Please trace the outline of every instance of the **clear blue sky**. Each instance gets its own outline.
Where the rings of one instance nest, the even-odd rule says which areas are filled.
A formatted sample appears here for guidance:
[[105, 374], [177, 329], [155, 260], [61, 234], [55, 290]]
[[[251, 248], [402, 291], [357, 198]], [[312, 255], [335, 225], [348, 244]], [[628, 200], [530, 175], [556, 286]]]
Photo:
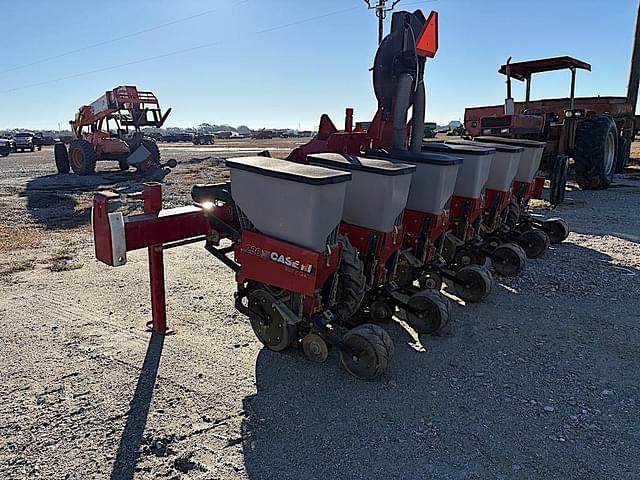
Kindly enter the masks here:
[[[80, 105], [94, 101], [103, 91], [122, 84], [133, 84], [156, 93], [164, 107], [174, 107], [167, 126], [192, 126], [202, 122], [261, 127], [315, 128], [321, 113], [328, 113], [340, 125], [345, 106], [356, 107], [356, 120], [369, 120], [376, 107], [369, 70], [376, 47], [376, 18], [361, 0], [137, 0], [112, 0], [105, 2], [66, 0], [2, 1], [2, 52], [0, 64], [0, 128], [21, 127], [40, 129], [64, 127]], [[427, 64], [427, 119], [441, 123], [462, 117], [465, 106], [502, 103], [505, 94], [504, 79], [495, 72], [510, 54], [515, 61], [547, 56], [570, 55], [591, 62], [594, 71], [578, 73], [577, 95], [625, 95], [637, 4], [634, 0], [443, 0], [421, 2], [402, 0], [396, 8], [438, 10], [440, 14], [440, 49], [436, 58]], [[542, 74], [533, 80], [532, 97], [568, 95], [569, 72]], [[12, 68], [170, 22], [177, 23], [24, 68]], [[211, 46], [84, 75], [72, 76], [207, 44]], [[175, 21], [215, 9], [219, 9], [184, 21]], [[518, 84], [515, 93], [518, 98], [523, 92]], [[325, 15], [300, 24], [305, 19]]]

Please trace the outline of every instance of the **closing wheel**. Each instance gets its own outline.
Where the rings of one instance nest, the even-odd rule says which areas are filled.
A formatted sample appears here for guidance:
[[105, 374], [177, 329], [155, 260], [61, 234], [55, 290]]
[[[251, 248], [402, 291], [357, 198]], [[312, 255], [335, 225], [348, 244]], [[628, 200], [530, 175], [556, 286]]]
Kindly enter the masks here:
[[322, 363], [327, 360], [329, 351], [328, 346], [324, 339], [317, 334], [313, 333], [309, 333], [303, 338], [302, 343], [303, 350], [306, 357], [313, 362], [318, 363]]
[[550, 243], [550, 238], [544, 231], [536, 229], [530, 229], [524, 231], [517, 239], [517, 243], [523, 248], [528, 258], [539, 258], [544, 254]]
[[393, 307], [383, 300], [375, 300], [370, 304], [369, 309], [370, 315], [372, 320], [376, 323], [385, 323], [391, 321], [395, 311]]
[[465, 301], [470, 302], [479, 302], [485, 299], [489, 294], [493, 284], [493, 280], [490, 272], [483, 267], [475, 265], [470, 265], [459, 270], [456, 274], [454, 285], [455, 290], [458, 296]]
[[429, 289], [437, 291], [441, 291], [443, 282], [441, 277], [437, 273], [431, 272], [424, 272], [418, 280], [419, 284], [422, 289]]
[[474, 264], [479, 265], [484, 265], [486, 262], [486, 256], [481, 252], [472, 249], [467, 247], [456, 249], [454, 258], [454, 262], [460, 267]]
[[281, 351], [287, 349], [295, 339], [296, 331], [296, 326], [288, 323], [279, 310], [273, 303], [273, 298], [270, 294], [263, 290], [257, 290], [248, 295], [249, 304], [248, 307], [255, 314], [250, 316], [250, 323], [259, 341], [268, 348], [273, 351]]
[[406, 311], [406, 321], [417, 333], [430, 335], [446, 329], [449, 323], [451, 309], [449, 300], [438, 291], [430, 290], [423, 290], [413, 295], [409, 300], [408, 305], [422, 312], [418, 314]]
[[569, 233], [569, 229], [568, 225], [566, 221], [560, 218], [551, 218], [544, 221], [541, 228], [549, 236], [550, 243], [555, 244], [561, 243], [563, 241], [568, 237]]
[[495, 235], [491, 235], [485, 238], [483, 243], [485, 247], [493, 251], [494, 250], [500, 246], [503, 242], [503, 241], [499, 236]]
[[526, 253], [519, 245], [511, 243], [505, 243], [494, 250], [491, 262], [494, 269], [498, 274], [505, 276], [515, 276], [522, 272], [526, 265]]
[[343, 336], [342, 341], [349, 351], [341, 350], [340, 355], [342, 365], [350, 374], [359, 379], [366, 380], [372, 380], [385, 373], [394, 354], [394, 345], [389, 335], [382, 327], [372, 324], [362, 324], [350, 330]]

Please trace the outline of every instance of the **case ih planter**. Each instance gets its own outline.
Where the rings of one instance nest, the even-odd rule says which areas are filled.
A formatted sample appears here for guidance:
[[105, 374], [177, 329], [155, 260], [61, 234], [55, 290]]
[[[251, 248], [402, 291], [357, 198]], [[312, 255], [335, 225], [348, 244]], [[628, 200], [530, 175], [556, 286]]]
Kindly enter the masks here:
[[[118, 196], [111, 194], [97, 194], [94, 201], [93, 224], [97, 259], [115, 267], [126, 263], [126, 251], [147, 247], [149, 251], [154, 330], [163, 333], [167, 331], [164, 298], [163, 249], [204, 240], [206, 249], [236, 273], [237, 289], [235, 307], [247, 316], [258, 339], [269, 349], [279, 351], [299, 344], [311, 360], [324, 362], [328, 355], [328, 345], [337, 346], [346, 369], [358, 378], [373, 379], [385, 371], [393, 354], [393, 342], [380, 326], [362, 323], [351, 329], [350, 318], [360, 307], [339, 276], [343, 255], [338, 233], [346, 185], [352, 178], [349, 173], [262, 157], [250, 157], [229, 161], [233, 194], [229, 184], [196, 186], [191, 193], [198, 206], [163, 210], [160, 184], [145, 184], [143, 193], [136, 197], [144, 200], [146, 213], [124, 217], [118, 213], [108, 213], [108, 202]], [[263, 195], [276, 189], [283, 195]], [[230, 245], [221, 246], [222, 240], [231, 240]], [[226, 256], [233, 252], [233, 259]]]
[[402, 222], [415, 166], [403, 163], [343, 154], [327, 153], [308, 155], [307, 163], [350, 172], [353, 180], [348, 184], [340, 232], [346, 239], [347, 245], [355, 247], [358, 260], [364, 264], [364, 268], [367, 293], [360, 309], [361, 316], [370, 316], [374, 321], [383, 322], [391, 320], [397, 307], [401, 310], [401, 314], [418, 333], [427, 334], [447, 331], [449, 326], [450, 303], [440, 292], [420, 290], [408, 285], [400, 286], [396, 284], [396, 266], [401, 253], [404, 231]]
[[96, 162], [104, 160], [117, 161], [121, 170], [127, 170], [134, 165], [139, 172], [148, 178], [160, 179], [169, 172], [164, 166], [175, 166], [175, 161], [171, 161], [164, 165], [160, 164], [160, 153], [155, 140], [143, 134], [140, 128], [145, 127], [161, 128], [170, 112], [169, 108], [163, 115], [158, 100], [152, 92], [138, 91], [135, 86], [121, 86], [107, 92], [91, 104], [82, 106], [70, 124], [74, 137], [68, 148], [61, 142], [54, 144], [54, 154], [56, 166], [59, 173], [69, 173], [71, 169], [78, 175], [89, 175], [95, 173]]
[[[232, 181], [222, 184], [193, 186], [194, 206], [163, 210], [160, 184], [145, 184], [143, 193], [135, 196], [144, 200], [145, 213], [126, 217], [108, 211], [109, 202], [118, 196], [112, 193], [98, 193], [94, 199], [93, 224], [97, 259], [114, 266], [125, 264], [127, 251], [148, 247], [154, 331], [167, 332], [162, 250], [193, 242], [204, 241], [205, 249], [236, 273], [235, 307], [248, 317], [258, 339], [274, 352], [299, 345], [310, 360], [321, 362], [328, 358], [330, 344], [338, 349], [344, 367], [358, 378], [373, 379], [385, 372], [393, 354], [393, 343], [384, 329], [368, 320], [387, 320], [398, 306], [414, 329], [423, 333], [444, 332], [448, 326], [449, 304], [439, 292], [443, 277], [451, 282], [462, 299], [475, 302], [487, 296], [493, 281], [487, 269], [458, 260], [445, 261], [446, 238], [457, 232], [463, 245], [479, 235], [478, 224], [487, 213], [482, 207], [482, 190], [488, 180], [503, 188], [511, 172], [492, 171], [490, 159], [499, 148], [440, 144], [450, 155], [421, 151], [437, 147], [423, 144], [425, 97], [423, 78], [425, 61], [437, 52], [437, 14], [433, 11], [427, 20], [420, 11], [393, 13], [391, 32], [379, 45], [372, 73], [378, 109], [367, 129], [353, 125], [353, 109], [346, 110], [344, 131], [339, 131], [326, 115], [322, 116], [317, 137], [292, 151], [287, 160], [258, 157], [227, 159]], [[525, 192], [513, 191], [524, 209], [535, 184], [530, 179]], [[524, 214], [516, 219], [522, 229], [530, 219]], [[450, 202], [457, 188], [456, 205]]]

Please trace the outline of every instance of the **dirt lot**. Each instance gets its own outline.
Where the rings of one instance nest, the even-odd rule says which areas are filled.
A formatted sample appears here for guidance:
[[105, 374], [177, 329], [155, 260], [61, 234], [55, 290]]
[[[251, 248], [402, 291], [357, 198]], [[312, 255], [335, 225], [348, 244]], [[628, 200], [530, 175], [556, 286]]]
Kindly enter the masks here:
[[[540, 204], [537, 214], [564, 216], [574, 230], [567, 241], [531, 263], [519, 278], [498, 280], [494, 293], [482, 304], [455, 306], [456, 334], [446, 338], [417, 337], [405, 324], [389, 326], [397, 353], [389, 373], [380, 381], [368, 383], [353, 380], [341, 369], [335, 356], [323, 365], [310, 364], [299, 352], [277, 354], [262, 350], [245, 318], [232, 307], [233, 275], [197, 245], [171, 250], [166, 254], [169, 319], [178, 334], [164, 338], [147, 334], [143, 328], [150, 315], [145, 252], [132, 252], [127, 266], [113, 269], [94, 260], [89, 223], [92, 191], [107, 187], [122, 192], [135, 191], [139, 185], [107, 163], [98, 166], [111, 171], [92, 178], [54, 175], [51, 147], [40, 152], [19, 154], [0, 159], [0, 470], [1, 479], [354, 479], [639, 479], [640, 311], [640, 171], [631, 169], [606, 192], [567, 191], [567, 203], [553, 213]], [[229, 142], [209, 147], [162, 145], [162, 156], [181, 162], [167, 180], [165, 194], [169, 206], [187, 203], [190, 186], [226, 175], [214, 157], [252, 153], [267, 148], [284, 155], [296, 142], [276, 139], [255, 145]]]

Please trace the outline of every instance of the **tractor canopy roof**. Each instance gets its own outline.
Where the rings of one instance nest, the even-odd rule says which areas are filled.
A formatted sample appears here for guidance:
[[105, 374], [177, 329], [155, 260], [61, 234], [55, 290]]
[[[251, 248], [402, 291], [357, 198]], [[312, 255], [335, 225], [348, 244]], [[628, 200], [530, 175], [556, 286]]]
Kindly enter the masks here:
[[517, 80], [523, 81], [532, 74], [536, 73], [552, 71], [575, 68], [591, 71], [591, 65], [580, 60], [567, 56], [558, 57], [505, 64], [501, 66], [498, 72], [503, 75], [507, 75], [507, 69], [509, 69], [509, 75], [513, 78]]

